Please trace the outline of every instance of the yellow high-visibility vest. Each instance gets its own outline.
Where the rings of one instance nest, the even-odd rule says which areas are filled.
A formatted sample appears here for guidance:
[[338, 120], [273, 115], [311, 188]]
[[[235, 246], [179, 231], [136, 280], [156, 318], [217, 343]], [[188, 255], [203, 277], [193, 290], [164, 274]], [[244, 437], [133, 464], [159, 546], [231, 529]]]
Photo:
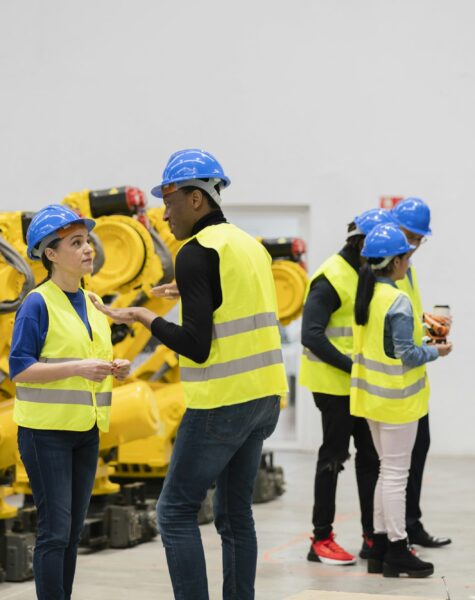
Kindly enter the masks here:
[[[17, 383], [14, 410], [14, 420], [19, 425], [35, 429], [86, 431], [92, 428], [96, 422], [99, 429], [105, 432], [109, 430], [109, 417], [112, 393], [112, 376], [107, 376], [100, 384], [79, 376], [75, 376], [39, 384]], [[86, 327], [64, 292], [50, 279], [33, 291], [42, 295], [47, 308], [49, 323], [46, 338], [39, 358], [39, 362], [63, 362], [82, 359], [100, 359], [110, 362], [113, 358], [110, 327], [106, 317], [95, 308], [85, 291], [86, 308], [93, 339], [91, 340]]]
[[[340, 299], [341, 305], [331, 316], [325, 332], [330, 342], [343, 354], [351, 356], [353, 341], [352, 323], [358, 278], [358, 273], [344, 258], [337, 254], [328, 258], [314, 274], [308, 284], [305, 299], [306, 300], [313, 281], [322, 274], [326, 277], [337, 293]], [[300, 384], [315, 392], [337, 395], [350, 395], [350, 374], [324, 362], [314, 355], [308, 348], [304, 348], [301, 358], [299, 380]]]
[[202, 246], [216, 250], [219, 256], [219, 267], [223, 303], [213, 314], [213, 325], [211, 349], [208, 359], [202, 365], [183, 356], [179, 358], [181, 380], [187, 406], [194, 409], [208, 409], [241, 403], [270, 395], [284, 395], [288, 389], [282, 354], [280, 334], [278, 328], [276, 291], [271, 269], [271, 258], [263, 246], [253, 238], [232, 224], [225, 223], [206, 227], [194, 237]]
[[[400, 359], [389, 358], [384, 351], [384, 326], [387, 313], [398, 296], [405, 293], [389, 284], [377, 282], [375, 286], [374, 294], [369, 307], [369, 319], [365, 326], [354, 325], [354, 345], [353, 364], [351, 376], [350, 407], [350, 414], [386, 423], [399, 424], [413, 422], [428, 413], [429, 386], [424, 365], [412, 368], [404, 365]], [[416, 326], [416, 316], [414, 316], [414, 343], [420, 345], [422, 341], [421, 331]]]
[[411, 301], [418, 328], [423, 332], [423, 306], [418, 281], [414, 267], [412, 265], [409, 269], [412, 280], [412, 285], [408, 273], [403, 279], [396, 282], [397, 287], [408, 295]]

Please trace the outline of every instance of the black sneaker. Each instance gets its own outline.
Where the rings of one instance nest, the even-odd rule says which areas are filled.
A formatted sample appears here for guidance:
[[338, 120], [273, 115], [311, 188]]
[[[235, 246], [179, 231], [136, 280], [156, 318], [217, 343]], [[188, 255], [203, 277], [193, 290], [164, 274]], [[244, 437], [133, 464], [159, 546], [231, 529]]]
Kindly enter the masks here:
[[422, 527], [412, 532], [408, 532], [409, 543], [412, 545], [417, 545], [430, 548], [436, 548], [447, 545], [451, 543], [451, 539], [447, 537], [436, 537], [432, 536]]

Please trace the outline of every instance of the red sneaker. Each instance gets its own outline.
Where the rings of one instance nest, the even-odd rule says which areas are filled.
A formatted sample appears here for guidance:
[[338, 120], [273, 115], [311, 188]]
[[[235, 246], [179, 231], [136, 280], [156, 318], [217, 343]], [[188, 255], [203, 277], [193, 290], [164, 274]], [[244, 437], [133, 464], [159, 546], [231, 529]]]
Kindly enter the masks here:
[[356, 563], [356, 557], [345, 551], [345, 550], [334, 541], [335, 534], [331, 533], [327, 539], [321, 540], [310, 538], [312, 543], [307, 558], [309, 561], [320, 562], [332, 565], [351, 565]]

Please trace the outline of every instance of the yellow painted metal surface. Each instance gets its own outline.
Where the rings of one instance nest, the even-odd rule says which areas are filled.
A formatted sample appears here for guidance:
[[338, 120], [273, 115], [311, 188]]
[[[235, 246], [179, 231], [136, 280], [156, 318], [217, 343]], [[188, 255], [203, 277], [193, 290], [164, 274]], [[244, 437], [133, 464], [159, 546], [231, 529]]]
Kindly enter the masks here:
[[[119, 447], [116, 469], [116, 474], [122, 476], [136, 476], [140, 472], [140, 477], [157, 476], [157, 469], [165, 470], [169, 462], [172, 450], [172, 445], [180, 422], [185, 410], [185, 406], [183, 392], [180, 384], [153, 384], [156, 404], [159, 415], [159, 428], [156, 434], [147, 438], [124, 444]], [[121, 468], [118, 464], [135, 465], [140, 467], [128, 470]], [[152, 470], [144, 469], [147, 464]]]
[[[0, 212], [0, 234], [9, 244], [15, 248], [20, 255], [28, 264], [33, 273], [36, 283], [41, 282], [46, 276], [46, 271], [40, 261], [31, 261], [27, 256], [27, 248], [23, 236], [22, 211], [15, 211], [13, 212]], [[22, 285], [22, 277], [17, 274], [20, 280], [13, 284], [16, 288]], [[3, 283], [2, 279], [1, 299], [8, 298], [4, 294]]]
[[159, 259], [154, 251], [153, 242], [150, 234], [144, 226], [132, 217], [119, 215], [112, 215], [96, 219], [94, 234], [98, 236], [104, 248], [105, 262], [102, 268], [90, 281], [90, 289], [99, 295], [118, 293], [148, 289], [161, 279], [163, 273]]
[[[113, 448], [117, 448], [117, 460], [107, 464], [100, 458], [93, 494], [97, 495], [115, 493], [119, 488], [108, 479], [112, 473], [124, 479], [140, 477], [162, 477], [166, 474], [177, 429], [185, 410], [183, 395], [179, 380], [178, 356], [164, 345], [158, 345], [146, 360], [136, 367], [128, 380], [114, 386], [109, 434], [101, 434], [100, 447], [103, 457]], [[154, 231], [148, 231], [144, 225], [131, 216], [115, 215], [99, 217], [94, 231], [103, 246], [105, 263], [97, 274], [86, 278], [86, 287], [101, 295], [113, 296], [112, 304], [117, 307], [137, 305], [145, 306], [159, 316], [165, 316], [178, 301], [152, 297], [150, 290], [164, 278], [169, 282], [173, 276], [173, 267], [176, 255], [182, 243], [176, 240], [163, 220], [164, 207], [147, 208], [146, 216]], [[26, 473], [17, 453], [16, 427], [11, 418], [15, 386], [7, 377], [0, 381], [0, 472], [15, 465], [15, 479], [11, 487], [0, 487], [0, 520], [11, 510], [3, 499], [11, 493], [31, 493]], [[280, 322], [285, 326], [301, 314], [307, 277], [303, 268], [295, 262], [284, 260], [274, 260], [272, 267], [276, 287]], [[45, 278], [46, 272], [41, 263], [27, 259], [22, 226], [22, 212], [0, 212], [0, 233], [30, 265], [37, 284]], [[140, 324], [133, 324], [125, 338], [114, 346], [114, 356], [133, 360], [141, 353], [150, 338], [150, 332]], [[21, 276], [0, 257], [0, 301], [17, 295], [23, 284]], [[14, 319], [14, 313], [0, 315], [0, 371], [8, 375], [8, 354]], [[92, 217], [88, 189], [68, 195], [63, 202], [85, 217]]]
[[0, 472], [14, 465], [18, 458], [17, 441], [17, 426], [13, 421], [13, 405], [14, 401], [11, 397], [10, 399], [1, 401], [0, 404]]
[[307, 281], [307, 275], [305, 270], [297, 263], [286, 260], [277, 260], [272, 263], [272, 270], [276, 287], [279, 315], [279, 320], [282, 325], [286, 325], [299, 317], [303, 309], [303, 302]]
[[90, 190], [86, 189], [79, 192], [73, 192], [69, 194], [63, 199], [62, 203], [68, 206], [72, 209], [77, 212], [84, 217], [89, 218], [93, 218], [91, 212], [89, 196], [90, 194]]
[[13, 488], [9, 486], [0, 486], [0, 520], [11, 519], [17, 515], [17, 508], [8, 504], [6, 498], [14, 493]]
[[147, 383], [140, 381], [130, 383], [114, 388], [112, 394], [112, 404], [110, 418], [110, 428], [108, 433], [101, 433], [100, 450], [116, 447], [127, 442], [156, 434], [160, 426], [159, 415], [154, 394], [151, 388]]

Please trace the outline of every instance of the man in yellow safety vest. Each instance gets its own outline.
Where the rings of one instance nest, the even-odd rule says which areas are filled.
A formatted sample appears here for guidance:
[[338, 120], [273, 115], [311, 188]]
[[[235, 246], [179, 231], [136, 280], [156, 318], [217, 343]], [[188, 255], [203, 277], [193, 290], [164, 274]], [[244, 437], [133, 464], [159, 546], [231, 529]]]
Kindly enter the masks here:
[[226, 221], [220, 208], [222, 191], [230, 182], [217, 160], [209, 153], [194, 148], [173, 153], [165, 169], [162, 182], [152, 190], [152, 194], [163, 199], [165, 206], [164, 218], [177, 239], [185, 241], [176, 258], [176, 283], [163, 287], [156, 293], [181, 296], [181, 323], [176, 325], [141, 307], [114, 310], [102, 309], [118, 322], [140, 321], [163, 343], [179, 354], [180, 370], [187, 408], [176, 438], [167, 476], [158, 503], [158, 523], [166, 554], [175, 597], [184, 600], [205, 600], [209, 598], [204, 554], [197, 522], [197, 514], [208, 489], [216, 482], [214, 502], [214, 521], [222, 540], [223, 556], [223, 599], [253, 600], [257, 553], [257, 544], [251, 506], [253, 487], [259, 465], [263, 442], [274, 430], [278, 420], [280, 397], [288, 391], [278, 326], [275, 287], [271, 270], [271, 259], [264, 247], [252, 237]]

